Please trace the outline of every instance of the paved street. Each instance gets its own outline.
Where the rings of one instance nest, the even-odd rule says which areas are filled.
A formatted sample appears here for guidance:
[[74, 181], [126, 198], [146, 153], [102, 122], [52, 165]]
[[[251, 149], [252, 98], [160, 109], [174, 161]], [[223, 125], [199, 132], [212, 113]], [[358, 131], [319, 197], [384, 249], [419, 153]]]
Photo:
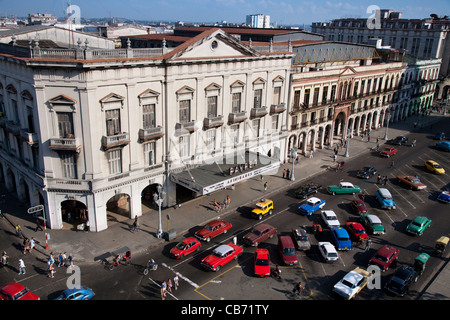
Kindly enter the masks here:
[[[353, 265], [365, 267], [370, 256], [384, 243], [393, 243], [402, 251], [398, 264], [411, 264], [415, 255], [422, 251], [432, 252], [434, 242], [440, 235], [449, 234], [449, 218], [445, 216], [446, 206], [435, 201], [437, 192], [449, 183], [448, 174], [436, 177], [423, 169], [423, 162], [432, 156], [445, 167], [450, 168], [448, 154], [430, 148], [435, 144], [431, 133], [449, 128], [449, 119], [433, 115], [423, 119], [423, 129], [412, 128], [418, 117], [412, 117], [403, 122], [391, 124], [388, 132], [389, 138], [404, 134], [418, 139], [418, 147], [399, 147], [395, 168], [389, 168], [391, 159], [383, 159], [370, 149], [376, 147], [376, 136], [383, 137], [386, 129], [382, 128], [373, 132], [371, 143], [356, 137], [350, 141], [349, 158], [343, 158], [345, 150], [340, 151], [338, 159], [347, 161], [343, 171], [336, 172], [329, 168], [335, 166], [332, 158], [333, 150], [320, 150], [314, 153], [314, 158], [301, 157], [299, 164], [295, 165], [295, 182], [281, 178], [281, 168], [275, 175], [263, 177], [269, 189], [264, 193], [263, 182], [255, 178], [237, 185], [235, 190], [224, 190], [182, 204], [181, 209], [167, 208], [162, 213], [164, 231], [175, 229], [178, 237], [170, 242], [155, 237], [158, 223], [157, 211], [153, 210], [143, 215], [140, 220], [142, 229], [136, 233], [129, 232], [130, 219], [115, 224], [100, 233], [86, 233], [69, 230], [50, 230], [49, 249], [45, 250], [45, 240], [43, 231], [34, 232], [35, 224], [31, 216], [26, 213], [28, 208], [21, 206], [14, 197], [8, 196], [2, 210], [6, 218], [0, 221], [2, 250], [6, 250], [10, 258], [10, 266], [0, 269], [0, 283], [19, 282], [25, 285], [45, 299], [51, 299], [64, 288], [69, 277], [64, 268], [58, 268], [54, 279], [46, 278], [46, 261], [50, 252], [65, 252], [74, 254], [76, 264], [81, 266], [83, 283], [92, 283], [99, 299], [159, 299], [159, 284], [178, 272], [181, 277], [181, 289], [166, 299], [225, 300], [271, 299], [278, 300], [289, 299], [288, 292], [299, 279], [305, 282], [309, 299], [334, 299], [330, 289]], [[313, 222], [320, 222], [317, 214], [307, 217], [298, 216], [297, 209], [300, 200], [293, 197], [292, 191], [298, 186], [311, 179], [325, 186], [345, 180], [360, 185], [369, 209], [380, 216], [387, 229], [387, 235], [374, 239], [372, 251], [366, 252], [361, 247], [349, 252], [340, 252], [340, 262], [331, 265], [322, 263], [317, 254], [317, 242], [329, 238], [329, 230], [316, 237], [311, 235], [312, 249], [308, 252], [299, 252], [300, 266], [293, 268], [282, 268], [283, 280], [269, 279], [265, 282], [257, 281], [252, 275], [254, 248], [246, 248], [238, 261], [219, 273], [199, 272], [201, 259], [220, 242], [231, 241], [232, 236], [237, 236], [239, 240], [248, 229], [259, 221], [249, 219], [248, 213], [259, 198], [268, 197], [275, 201], [275, 214], [263, 221], [277, 226], [279, 234], [289, 233], [293, 223], [311, 228]], [[218, 216], [234, 224], [231, 232], [203, 245], [197, 256], [178, 261], [168, 258], [168, 252], [173, 245], [187, 235], [192, 235], [202, 224]], [[448, 282], [448, 250], [445, 258], [432, 257], [425, 273], [414, 286], [408, 299], [449, 299]], [[373, 195], [379, 186], [374, 178], [363, 180], [356, 178], [356, 171], [369, 161], [389, 178], [388, 186], [398, 204], [396, 212], [387, 212], [379, 209]], [[323, 189], [316, 195], [327, 200], [327, 208], [333, 208], [343, 222], [358, 218], [348, 209], [348, 203], [361, 195], [330, 196]], [[122, 251], [128, 247], [133, 253], [133, 265], [110, 271], [103, 270], [100, 259], [111, 258], [114, 252]], [[418, 214], [431, 216], [434, 224], [422, 237], [416, 238], [405, 234], [406, 225]], [[395, 181], [396, 174], [419, 174], [428, 187], [426, 191], [411, 191]], [[20, 223], [26, 236], [35, 238], [39, 243], [33, 254], [22, 255], [21, 241], [15, 236], [13, 226]], [[141, 267], [150, 255], [160, 263], [159, 270], [144, 277]], [[211, 203], [216, 199], [221, 202], [228, 194], [231, 198], [231, 205], [221, 213], [215, 212]], [[276, 251], [276, 236], [260, 246], [267, 247], [271, 253], [273, 264], [281, 263]], [[375, 293], [364, 290], [357, 299], [390, 299], [382, 291]], [[21, 257], [27, 265], [27, 275], [17, 275], [17, 262]], [[285, 164], [282, 168], [291, 168], [291, 164]], [[384, 283], [388, 277], [387, 273], [383, 277]], [[6, 193], [3, 187], [0, 192]]]

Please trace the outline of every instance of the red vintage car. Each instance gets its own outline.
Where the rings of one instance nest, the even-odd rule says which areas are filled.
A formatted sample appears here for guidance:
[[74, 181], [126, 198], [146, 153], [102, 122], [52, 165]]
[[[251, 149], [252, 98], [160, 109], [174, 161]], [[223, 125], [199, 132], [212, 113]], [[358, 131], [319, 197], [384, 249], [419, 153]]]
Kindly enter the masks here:
[[200, 249], [201, 245], [200, 241], [196, 239], [193, 237], [188, 237], [180, 242], [170, 250], [171, 257], [177, 259], [181, 259], [185, 256], [191, 253]]
[[366, 232], [364, 228], [360, 223], [356, 222], [346, 222], [345, 227], [353, 241], [367, 240], [369, 237]]
[[195, 237], [199, 239], [200, 240], [208, 242], [213, 238], [223, 233], [226, 233], [228, 229], [230, 229], [232, 225], [228, 222], [226, 222], [222, 220], [215, 220], [208, 222], [204, 227], [199, 230], [195, 232]]
[[253, 246], [258, 246], [258, 244], [268, 239], [268, 238], [272, 238], [277, 232], [277, 228], [267, 224], [261, 224], [256, 226], [251, 230], [251, 231], [243, 236], [243, 242], [248, 245]]
[[270, 276], [270, 255], [268, 250], [260, 248], [255, 251], [254, 260], [254, 271], [255, 275], [262, 277]]
[[219, 245], [218, 247], [214, 249], [212, 253], [206, 257], [201, 261], [201, 265], [207, 269], [213, 271], [219, 271], [221, 267], [222, 267], [234, 259], [237, 260], [238, 256], [242, 254], [243, 250], [242, 246], [235, 245], [234, 243], [230, 242], [231, 243]]
[[31, 292], [25, 287], [22, 285], [18, 283], [11, 283], [4, 286], [0, 287], [0, 300], [40, 300], [40, 297], [35, 294]]
[[394, 155], [399, 151], [396, 148], [392, 147], [388, 147], [386, 148], [382, 151], [380, 152], [380, 156], [389, 158], [389, 157]]
[[395, 248], [388, 245], [385, 245], [379, 249], [376, 253], [369, 261], [369, 265], [373, 265], [379, 268], [383, 272], [388, 270], [392, 263], [398, 259], [398, 257], [400, 250], [396, 249]]
[[360, 214], [364, 214], [368, 213], [367, 207], [366, 206], [364, 202], [360, 199], [354, 199], [350, 204], [351, 207], [354, 212], [360, 215]]

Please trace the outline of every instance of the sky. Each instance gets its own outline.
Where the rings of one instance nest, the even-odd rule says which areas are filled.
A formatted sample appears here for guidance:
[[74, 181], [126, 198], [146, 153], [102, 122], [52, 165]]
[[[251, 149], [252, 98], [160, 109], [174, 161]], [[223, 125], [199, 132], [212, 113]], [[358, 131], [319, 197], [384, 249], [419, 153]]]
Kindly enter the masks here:
[[[350, 0], [346, 1], [334, 0], [198, 0], [71, 0], [72, 6], [78, 6], [80, 16], [87, 18], [106, 18], [110, 17], [125, 18], [136, 20], [162, 21], [205, 22], [215, 22], [244, 23], [247, 14], [264, 14], [270, 16], [271, 24], [278, 26], [285, 25], [308, 25], [314, 22], [325, 22], [340, 18], [369, 18], [373, 11], [367, 9], [371, 6], [377, 6], [382, 9], [392, 9], [403, 13], [403, 18], [428, 18], [432, 12], [441, 16], [450, 15], [450, 0], [359, 0]], [[68, 0], [0, 0], [0, 16], [8, 16], [25, 17], [30, 13], [49, 13], [58, 17], [67, 16], [66, 12]]]

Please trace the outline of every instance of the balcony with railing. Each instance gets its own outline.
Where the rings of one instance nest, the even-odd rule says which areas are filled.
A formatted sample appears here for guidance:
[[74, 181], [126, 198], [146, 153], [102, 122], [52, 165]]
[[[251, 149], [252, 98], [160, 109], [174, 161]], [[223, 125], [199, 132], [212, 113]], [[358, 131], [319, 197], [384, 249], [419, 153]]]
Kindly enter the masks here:
[[79, 139], [75, 137], [68, 137], [66, 138], [51, 138], [49, 148], [56, 151], [68, 151], [79, 152], [81, 147], [80, 142], [79, 144]]
[[224, 123], [223, 116], [219, 115], [221, 116], [216, 116], [208, 117], [204, 118], [203, 125], [205, 130], [222, 126]]
[[196, 121], [194, 120], [191, 121], [183, 123], [176, 123], [175, 128], [177, 130], [185, 130], [190, 132], [191, 134], [196, 128]]
[[242, 122], [248, 119], [248, 118], [246, 115], [246, 111], [241, 111], [239, 112], [233, 112], [229, 114], [228, 120], [229, 124], [234, 124]]
[[270, 115], [277, 114], [281, 113], [287, 110], [286, 105], [285, 103], [280, 103], [282, 104], [271, 105], [270, 110]]
[[129, 133], [122, 133], [118, 134], [109, 136], [103, 136], [102, 139], [102, 147], [106, 150], [110, 149], [114, 147], [118, 147], [127, 145], [130, 141]]
[[268, 114], [267, 109], [267, 107], [260, 107], [258, 108], [252, 108], [251, 111], [250, 116], [253, 120], [255, 118], [259, 118], [263, 117]]
[[159, 139], [160, 138], [163, 136], [164, 136], [164, 132], [163, 127], [159, 126], [156, 126], [158, 127], [143, 129], [139, 129], [139, 138], [141, 142], [142, 142]]

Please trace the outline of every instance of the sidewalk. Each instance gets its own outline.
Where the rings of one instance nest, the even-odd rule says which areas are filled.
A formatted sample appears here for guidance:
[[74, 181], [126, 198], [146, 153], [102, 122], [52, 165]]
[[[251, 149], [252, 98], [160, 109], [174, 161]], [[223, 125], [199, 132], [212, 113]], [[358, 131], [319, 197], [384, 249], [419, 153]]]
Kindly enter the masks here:
[[[167, 232], [169, 228], [176, 230], [176, 241], [191, 233], [189, 230], [219, 216], [223, 217], [236, 211], [241, 206], [253, 206], [256, 201], [264, 196], [270, 198], [271, 194], [297, 187], [310, 180], [309, 178], [321, 172], [325, 172], [329, 166], [335, 166], [332, 149], [317, 149], [311, 160], [308, 156], [300, 156], [299, 163], [295, 165], [295, 181], [281, 178], [283, 169], [291, 170], [292, 164], [283, 164], [276, 175], [264, 176], [262, 183], [259, 177], [236, 184], [235, 190], [228, 189], [215, 192], [208, 196], [203, 196], [183, 203], [180, 209], [169, 208], [163, 209], [161, 214], [163, 231]], [[155, 236], [158, 226], [158, 211], [154, 210], [139, 217], [141, 229], [135, 233], [129, 232], [129, 227], [133, 222], [133, 218], [113, 224], [106, 230], [99, 232], [78, 232], [70, 230], [47, 230], [50, 235], [48, 242], [50, 250], [45, 250], [45, 237], [42, 231], [34, 232], [35, 222], [27, 213], [28, 208], [21, 204], [14, 198], [8, 197], [4, 212], [6, 217], [14, 224], [21, 225], [25, 235], [29, 237], [33, 237], [38, 241], [37, 249], [42, 255], [48, 256], [50, 252], [72, 254], [78, 264], [95, 262], [104, 257], [109, 257], [114, 251], [118, 251], [125, 247], [129, 248], [135, 255], [145, 253], [150, 249], [166, 244], [166, 239], [159, 239]], [[386, 127], [371, 131], [371, 141], [367, 143], [367, 136], [362, 142], [360, 137], [355, 137], [350, 141], [348, 158], [344, 158], [345, 148], [339, 150], [337, 161], [342, 160], [347, 162], [364, 153], [369, 153], [371, 148], [376, 147], [376, 138], [380, 137], [380, 149], [382, 149]], [[404, 121], [390, 124], [388, 130], [388, 138], [392, 139], [400, 135], [409, 134], [418, 118], [413, 116]], [[215, 200], [222, 202], [228, 194], [232, 200], [230, 206], [221, 213], [215, 212], [211, 203]], [[435, 113], [422, 119], [423, 130], [429, 130], [430, 124], [442, 120], [442, 115]], [[264, 192], [264, 182], [268, 182], [268, 190]], [[0, 193], [6, 193], [5, 186], [1, 186]], [[449, 289], [446, 293], [440, 293], [449, 298]], [[442, 282], [438, 275], [434, 282]], [[444, 276], [446, 272], [440, 272]]]

